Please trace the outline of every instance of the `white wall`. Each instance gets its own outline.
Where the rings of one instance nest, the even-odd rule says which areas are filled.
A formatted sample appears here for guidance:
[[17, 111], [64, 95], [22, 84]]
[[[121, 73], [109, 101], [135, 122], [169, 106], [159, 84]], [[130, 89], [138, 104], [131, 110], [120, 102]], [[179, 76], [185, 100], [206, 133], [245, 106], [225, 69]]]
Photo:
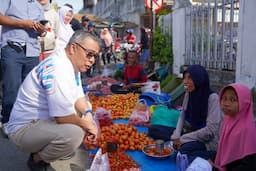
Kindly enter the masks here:
[[250, 88], [251, 88], [256, 85], [256, 18], [255, 20], [256, 12], [255, 8], [256, 6], [256, 1], [254, 0], [242, 0], [239, 2], [240, 4], [239, 18], [238, 45], [238, 53], [236, 67], [236, 82], [241, 82], [245, 84]]

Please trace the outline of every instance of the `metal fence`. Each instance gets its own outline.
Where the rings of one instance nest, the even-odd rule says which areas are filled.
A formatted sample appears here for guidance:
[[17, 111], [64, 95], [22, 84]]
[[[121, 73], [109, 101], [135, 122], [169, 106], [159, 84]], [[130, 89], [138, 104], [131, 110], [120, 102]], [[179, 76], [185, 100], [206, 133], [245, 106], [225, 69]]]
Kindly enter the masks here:
[[186, 46], [185, 59], [185, 65], [200, 64], [210, 69], [225, 70], [229, 70], [234, 71], [236, 66], [237, 48], [238, 39], [237, 38], [239, 10], [239, 0], [202, 0], [201, 3], [186, 8], [186, 17], [185, 22], [186, 28], [185, 33], [186, 41], [185, 48]]

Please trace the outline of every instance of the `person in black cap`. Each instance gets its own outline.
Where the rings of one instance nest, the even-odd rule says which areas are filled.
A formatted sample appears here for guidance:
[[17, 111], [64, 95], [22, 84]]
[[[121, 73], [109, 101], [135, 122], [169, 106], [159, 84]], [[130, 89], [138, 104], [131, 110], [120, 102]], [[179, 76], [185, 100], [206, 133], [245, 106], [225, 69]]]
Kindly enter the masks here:
[[[98, 73], [101, 73], [100, 64], [99, 58], [98, 57], [93, 65], [93, 67], [92, 67], [89, 69], [88, 69], [86, 73], [87, 77], [92, 77], [92, 75], [96, 68], [98, 69]], [[91, 33], [98, 38], [99, 38], [99, 35], [96, 30], [96, 26], [95, 22], [91, 21], [89, 21], [87, 25], [88, 27], [87, 26], [88, 32], [90, 32]]]
[[84, 14], [84, 17], [83, 15], [81, 19], [82, 29], [86, 31], [88, 30], [88, 24], [90, 20], [89, 21], [89, 17], [88, 19]]

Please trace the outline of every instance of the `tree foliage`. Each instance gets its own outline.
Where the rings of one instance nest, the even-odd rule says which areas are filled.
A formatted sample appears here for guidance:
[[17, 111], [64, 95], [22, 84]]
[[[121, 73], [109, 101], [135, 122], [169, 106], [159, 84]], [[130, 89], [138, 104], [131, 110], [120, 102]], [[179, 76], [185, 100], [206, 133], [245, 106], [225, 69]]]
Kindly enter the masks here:
[[171, 65], [173, 62], [173, 58], [172, 41], [172, 36], [167, 33], [165, 33], [161, 32], [160, 26], [159, 28], [158, 26], [153, 34], [153, 48], [152, 57], [153, 61], [157, 61], [161, 63], [162, 64], [170, 63]]

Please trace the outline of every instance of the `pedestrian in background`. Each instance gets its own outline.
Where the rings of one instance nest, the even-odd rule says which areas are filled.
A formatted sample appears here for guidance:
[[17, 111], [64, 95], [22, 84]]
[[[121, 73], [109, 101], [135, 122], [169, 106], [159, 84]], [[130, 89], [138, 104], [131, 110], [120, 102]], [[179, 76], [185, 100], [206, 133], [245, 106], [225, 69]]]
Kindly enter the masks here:
[[53, 9], [51, 7], [50, 1], [48, 0], [38, 0], [39, 3], [43, 6], [45, 19], [47, 21], [46, 25], [47, 33], [45, 37], [40, 37], [41, 48], [40, 61], [47, 57], [54, 51], [56, 43], [57, 36], [59, 32], [59, 24], [60, 26], [59, 20], [59, 16], [57, 12]]
[[108, 28], [111, 35], [113, 39], [113, 43], [115, 43], [118, 36], [117, 32], [114, 30], [113, 24], [109, 24]]
[[140, 28], [141, 34], [141, 41], [140, 39], [141, 47], [141, 51], [140, 62], [144, 68], [147, 68], [147, 66], [149, 59], [149, 40], [148, 35], [145, 28], [143, 27]]
[[70, 21], [71, 26], [74, 31], [77, 31], [82, 29], [82, 26], [80, 22], [78, 22], [80, 21], [75, 18], [72, 18], [71, 23]]
[[73, 35], [74, 31], [72, 28], [70, 23], [73, 17], [74, 13], [72, 8], [66, 5], [63, 5], [59, 10], [60, 25], [59, 29], [59, 33], [56, 40], [56, 45], [55, 50], [62, 49], [66, 47], [67, 43], [68, 43], [71, 36]]
[[82, 28], [84, 31], [88, 31], [88, 24], [90, 20], [89, 21], [89, 17], [88, 19], [85, 15], [83, 17], [82, 15], [81, 22]]
[[106, 62], [109, 64], [110, 63], [110, 59], [112, 54], [111, 55], [112, 49], [111, 51], [113, 40], [113, 39], [108, 29], [106, 28], [105, 28], [101, 31], [100, 36], [101, 40], [102, 38], [102, 44], [103, 50], [102, 59], [105, 66]]
[[[93, 76], [93, 72], [97, 69], [99, 74], [100, 72], [101, 74], [101, 69], [100, 60], [101, 59], [97, 58], [95, 63], [94, 63], [93, 67], [92, 67], [88, 70], [87, 70], [86, 74], [88, 77], [92, 77]], [[100, 39], [98, 32], [96, 30], [96, 26], [95, 22], [91, 21], [89, 21], [88, 24], [88, 32], [92, 33], [94, 35], [98, 38]]]
[[124, 39], [128, 44], [132, 44], [132, 45], [136, 44], [136, 36], [133, 32], [135, 31], [132, 29], [127, 29], [126, 34], [127, 34], [124, 38]]
[[42, 6], [36, 1], [19, 0], [19, 1], [6, 0], [2, 0], [0, 7], [0, 25], [2, 25], [2, 32], [1, 39], [2, 43], [1, 48], [1, 67], [3, 83], [2, 112], [1, 110], [2, 118], [2, 127], [5, 134], [6, 132], [6, 124], [9, 120], [10, 113], [17, 95], [18, 90], [20, 85], [32, 68], [38, 64], [39, 60], [40, 49], [40, 45], [38, 41], [38, 36], [45, 35], [45, 27], [39, 21], [44, 19], [44, 12]]

